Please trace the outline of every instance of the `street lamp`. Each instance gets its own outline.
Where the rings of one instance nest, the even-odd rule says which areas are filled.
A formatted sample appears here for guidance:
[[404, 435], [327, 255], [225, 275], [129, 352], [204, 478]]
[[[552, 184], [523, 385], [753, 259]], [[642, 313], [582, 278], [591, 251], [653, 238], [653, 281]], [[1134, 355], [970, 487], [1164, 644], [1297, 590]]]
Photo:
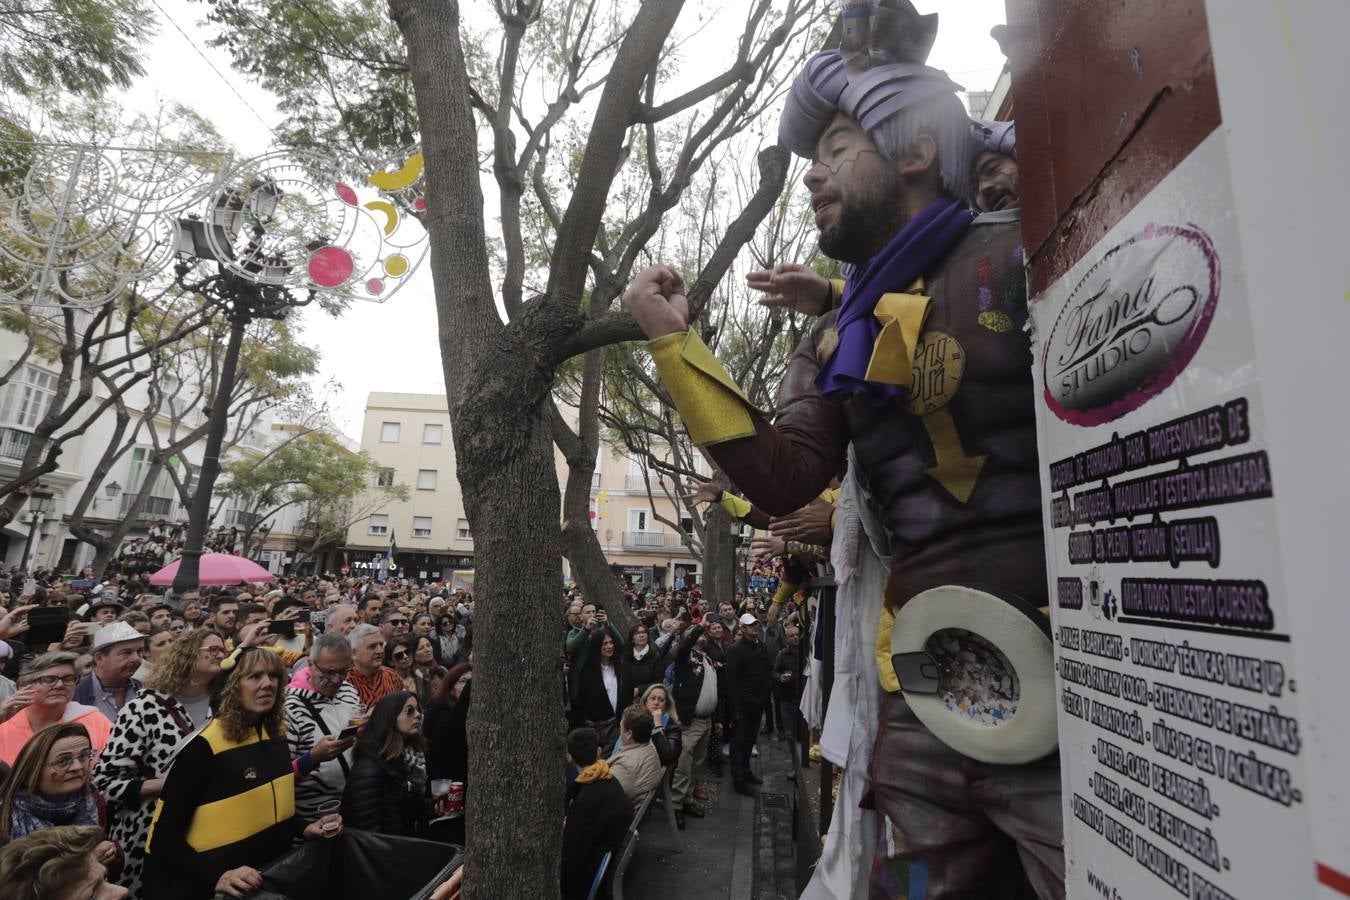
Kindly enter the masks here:
[[30, 520], [30, 526], [24, 547], [20, 567], [22, 571], [27, 571], [29, 556], [40, 523], [52, 507], [53, 495], [44, 489], [45, 485], [39, 483], [31, 493], [28, 501]]
[[[114, 480], [103, 487], [107, 502], [112, 502], [116, 500], [121, 493], [123, 489], [121, 485]], [[94, 496], [93, 503], [94, 508], [97, 509], [100, 502], [100, 498]]]
[[[267, 226], [276, 211], [283, 193], [270, 178], [251, 184], [247, 205], [236, 190], [218, 197], [209, 223], [192, 216], [179, 220], [178, 261], [175, 267], [176, 283], [181, 290], [202, 296], [208, 304], [220, 307], [230, 317], [231, 329], [210, 414], [207, 439], [177, 574], [172, 587], [175, 595], [198, 588], [199, 570], [213, 489], [220, 470], [220, 457], [243, 336], [248, 325], [256, 319], [283, 319], [293, 310], [313, 301], [316, 292], [311, 288], [302, 299], [283, 286], [267, 282], [268, 278], [290, 271], [283, 258], [266, 255], [262, 246]], [[222, 263], [222, 258], [235, 261], [234, 241], [247, 223], [250, 237], [237, 263], [243, 274]], [[215, 273], [196, 281], [187, 280], [197, 260], [216, 262]]]

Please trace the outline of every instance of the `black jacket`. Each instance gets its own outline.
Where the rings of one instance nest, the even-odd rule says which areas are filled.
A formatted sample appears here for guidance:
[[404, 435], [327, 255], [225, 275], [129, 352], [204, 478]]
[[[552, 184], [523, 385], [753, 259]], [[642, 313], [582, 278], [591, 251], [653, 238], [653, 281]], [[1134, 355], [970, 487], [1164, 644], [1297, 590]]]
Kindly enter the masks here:
[[[581, 900], [586, 897], [597, 867], [605, 852], [619, 853], [631, 814], [630, 803], [617, 779], [610, 778], [576, 786], [576, 793], [567, 812], [562, 839], [561, 872], [562, 897], [566, 900]], [[618, 860], [611, 860], [612, 867]]]
[[758, 711], [769, 701], [772, 687], [772, 663], [762, 642], [757, 640], [752, 641], [742, 637], [735, 641], [727, 651], [724, 672], [727, 677], [727, 700], [733, 714], [743, 711]]
[[662, 765], [667, 767], [677, 762], [682, 748], [682, 727], [680, 723], [672, 719], [663, 729], [653, 731], [651, 741], [656, 748]]
[[705, 675], [705, 665], [692, 659], [693, 648], [705, 630], [703, 625], [694, 625], [689, 628], [675, 649], [673, 701], [682, 722], [691, 722], [695, 717], [696, 706], [702, 687]]
[[421, 833], [429, 820], [432, 807], [425, 773], [417, 769], [410, 769], [400, 760], [390, 761], [378, 760], [370, 756], [363, 756], [355, 762], [347, 779], [342, 808], [344, 827], [397, 835], [415, 835]]
[[589, 638], [591, 643], [586, 664], [581, 672], [573, 714], [578, 723], [589, 721], [603, 721], [621, 716], [624, 709], [633, 702], [633, 679], [626, 652], [618, 646], [613, 658], [618, 682], [617, 703], [611, 704], [604, 683], [600, 658], [600, 645], [607, 632], [600, 630]]
[[[799, 650], [785, 645], [776, 655], [773, 670], [773, 691], [775, 699], [781, 703], [797, 703], [800, 697], [801, 661]], [[792, 676], [786, 683], [781, 681], [781, 676], [786, 673]]]
[[631, 647], [625, 650], [624, 657], [629, 666], [633, 685], [639, 696], [650, 684], [663, 682], [664, 674], [668, 662], [663, 654], [654, 646], [650, 646], [643, 659], [639, 660], [635, 659]]
[[424, 735], [428, 743], [426, 756], [429, 778], [445, 778], [468, 784], [468, 772], [467, 717], [472, 687], [471, 682], [463, 688], [458, 702], [453, 705], [435, 704], [428, 707], [424, 724]]

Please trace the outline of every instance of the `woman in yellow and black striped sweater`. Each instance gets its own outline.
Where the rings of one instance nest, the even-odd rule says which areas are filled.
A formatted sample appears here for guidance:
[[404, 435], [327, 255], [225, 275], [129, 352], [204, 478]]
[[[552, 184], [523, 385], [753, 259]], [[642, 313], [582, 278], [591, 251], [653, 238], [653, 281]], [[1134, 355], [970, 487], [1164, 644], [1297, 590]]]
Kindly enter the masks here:
[[319, 762], [307, 753], [293, 763], [285, 739], [284, 710], [281, 698], [286, 676], [284, 664], [274, 652], [242, 652], [222, 689], [214, 719], [184, 747], [168, 774], [147, 841], [146, 896], [164, 900], [197, 900], [218, 893], [241, 898], [262, 884], [258, 869], [288, 851], [295, 836], [320, 837], [326, 818], [306, 826], [294, 813], [294, 780], [315, 768]]

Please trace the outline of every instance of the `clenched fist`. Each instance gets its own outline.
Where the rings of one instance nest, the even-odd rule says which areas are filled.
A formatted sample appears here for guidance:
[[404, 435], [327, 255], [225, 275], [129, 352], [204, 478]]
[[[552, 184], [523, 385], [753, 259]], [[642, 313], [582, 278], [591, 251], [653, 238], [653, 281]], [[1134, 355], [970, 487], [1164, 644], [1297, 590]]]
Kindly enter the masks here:
[[673, 268], [666, 266], [653, 266], [642, 271], [624, 294], [623, 301], [649, 340], [659, 338], [667, 334], [686, 331], [688, 327], [688, 306], [685, 283], [679, 274]]

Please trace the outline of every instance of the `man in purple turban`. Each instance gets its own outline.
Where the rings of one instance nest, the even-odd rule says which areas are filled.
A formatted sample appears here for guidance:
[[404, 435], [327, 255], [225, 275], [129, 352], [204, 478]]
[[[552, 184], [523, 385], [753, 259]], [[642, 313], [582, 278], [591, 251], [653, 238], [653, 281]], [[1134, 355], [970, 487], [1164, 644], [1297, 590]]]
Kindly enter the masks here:
[[[892, 666], [892, 637], [878, 635], [877, 656], [884, 693], [871, 761], [871, 788], [864, 802], [893, 827], [897, 855], [872, 868], [871, 897], [904, 896], [924, 882], [928, 898], [1064, 897], [1059, 760], [1054, 748], [1053, 689], [1020, 695], [1026, 671], [1008, 663], [997, 624], [1016, 619], [1008, 631], [1041, 638], [1049, 667], [1048, 604], [1029, 342], [1020, 232], [1015, 215], [978, 216], [967, 205], [978, 144], [951, 79], [924, 63], [936, 31], [936, 16], [919, 16], [906, 0], [845, 0], [843, 45], [814, 55], [794, 82], [780, 122], [780, 139], [794, 152], [813, 161], [805, 176], [823, 252], [851, 266], [847, 280], [788, 362], [773, 421], [749, 403], [689, 325], [684, 282], [672, 268], [657, 265], [637, 276], [624, 301], [650, 340], [648, 348], [690, 434], [754, 504], [771, 515], [785, 515], [803, 506], [844, 470], [850, 450], [874, 520], [867, 533], [890, 543], [883, 629], [929, 639], [924, 651], [894, 657], [933, 656], [939, 676]], [[975, 583], [995, 608], [979, 608], [972, 623], [929, 632], [931, 600]], [[951, 729], [933, 718], [933, 699], [945, 694], [953, 716], [988, 727]], [[1049, 703], [1049, 733], [1032, 733], [1023, 724], [1042, 720]]]
[[981, 212], [1000, 212], [1019, 208], [1019, 167], [1016, 153], [1015, 126], [1011, 121], [988, 122], [976, 120], [972, 122], [972, 134], [978, 146], [973, 163], [973, 205]]

